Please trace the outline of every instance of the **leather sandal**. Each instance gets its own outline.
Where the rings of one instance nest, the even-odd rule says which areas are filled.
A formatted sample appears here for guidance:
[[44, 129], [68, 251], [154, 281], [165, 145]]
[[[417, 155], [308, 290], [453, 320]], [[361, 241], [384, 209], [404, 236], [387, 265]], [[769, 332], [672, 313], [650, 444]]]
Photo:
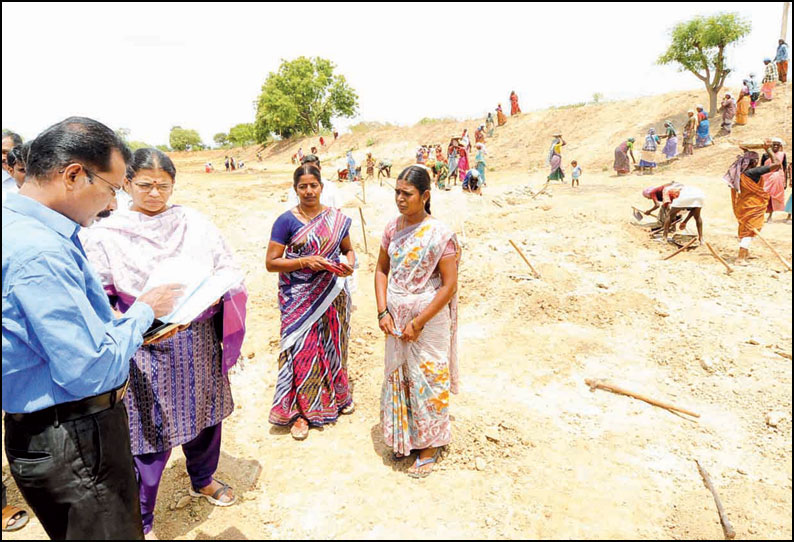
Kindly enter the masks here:
[[[14, 506], [8, 505], [2, 509], [2, 532], [13, 532], [21, 529], [29, 522], [29, 514], [24, 510]], [[12, 525], [8, 525], [11, 520], [15, 521]]]
[[215, 480], [221, 485], [212, 495], [208, 495], [195, 490], [191, 487], [189, 491], [191, 497], [202, 497], [207, 499], [212, 504], [216, 506], [225, 507], [230, 506], [236, 502], [236, 495], [233, 495], [230, 501], [226, 502], [219, 498], [224, 495], [229, 495], [229, 490], [231, 490], [231, 486], [219, 480]]

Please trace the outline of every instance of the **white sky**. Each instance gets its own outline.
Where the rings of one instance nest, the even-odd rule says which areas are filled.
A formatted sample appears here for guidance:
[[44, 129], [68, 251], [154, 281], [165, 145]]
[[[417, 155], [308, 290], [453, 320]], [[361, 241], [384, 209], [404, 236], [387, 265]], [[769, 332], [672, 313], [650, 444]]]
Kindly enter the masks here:
[[[42, 4], [2, 2], [2, 51], [3, 57], [2, 124], [29, 139], [48, 126], [70, 115], [90, 116], [114, 128], [129, 127], [132, 138], [154, 144], [166, 143], [171, 125], [197, 129], [206, 143], [212, 143], [212, 135], [241, 122], [253, 122], [255, 101], [268, 72], [277, 70], [281, 59], [316, 55], [332, 60], [359, 95], [360, 115], [356, 119], [339, 121], [340, 128], [364, 119], [409, 124], [425, 117], [476, 117], [500, 103], [509, 110], [509, 92], [517, 91], [523, 111], [589, 100], [595, 91], [613, 99], [704, 87], [693, 75], [654, 65], [657, 57], [666, 49], [670, 27], [695, 15], [735, 10], [752, 21], [752, 32], [739, 47], [729, 51], [729, 63], [736, 71], [727, 82], [734, 87], [749, 71], [763, 72], [763, 57], [774, 57], [780, 31], [783, 3], [665, 3], [659, 2], [539, 4], [359, 4], [308, 3], [248, 4], [216, 3], [157, 4], [73, 3]], [[791, 43], [791, 14], [786, 42]]]

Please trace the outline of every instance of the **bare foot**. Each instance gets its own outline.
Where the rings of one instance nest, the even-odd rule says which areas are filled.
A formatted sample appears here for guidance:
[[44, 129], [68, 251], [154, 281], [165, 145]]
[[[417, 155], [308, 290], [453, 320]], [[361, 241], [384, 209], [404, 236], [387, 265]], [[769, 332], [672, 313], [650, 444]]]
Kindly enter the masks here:
[[290, 431], [292, 436], [295, 440], [305, 440], [308, 436], [308, 429], [309, 429], [307, 420], [301, 417], [299, 417], [293, 424]]

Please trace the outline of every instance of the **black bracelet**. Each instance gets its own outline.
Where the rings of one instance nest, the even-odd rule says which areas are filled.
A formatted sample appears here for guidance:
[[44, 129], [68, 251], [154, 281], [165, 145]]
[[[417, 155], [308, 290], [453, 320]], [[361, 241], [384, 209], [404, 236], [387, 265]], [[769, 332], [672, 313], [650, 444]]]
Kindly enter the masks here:
[[385, 317], [386, 315], [390, 315], [388, 308], [378, 314], [378, 321], [379, 321]]

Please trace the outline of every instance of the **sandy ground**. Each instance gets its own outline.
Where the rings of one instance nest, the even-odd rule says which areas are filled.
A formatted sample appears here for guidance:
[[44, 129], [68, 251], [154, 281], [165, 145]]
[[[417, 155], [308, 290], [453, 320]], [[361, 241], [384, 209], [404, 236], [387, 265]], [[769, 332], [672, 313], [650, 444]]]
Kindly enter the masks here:
[[[160, 489], [154, 532], [161, 538], [621, 538], [720, 538], [722, 534], [712, 497], [699, 478], [695, 458], [709, 470], [739, 538], [792, 538], [792, 276], [761, 243], [755, 242], [751, 264], [728, 275], [704, 247], [661, 261], [673, 249], [651, 240], [630, 216], [631, 205], [647, 208], [641, 189], [673, 179], [703, 188], [708, 198], [704, 214], [706, 239], [731, 263], [738, 244], [729, 191], [719, 177], [729, 163], [703, 167], [703, 155], [735, 152], [714, 147], [686, 163], [648, 177], [617, 178], [597, 167], [586, 168], [580, 189], [555, 183], [549, 195], [531, 199], [525, 187], [542, 185], [546, 173], [501, 165], [489, 174], [484, 197], [433, 191], [433, 214], [456, 230], [465, 248], [460, 272], [461, 394], [452, 397], [453, 441], [435, 473], [423, 481], [406, 477], [409, 460], [395, 462], [382, 441], [378, 420], [384, 343], [377, 327], [372, 276], [380, 237], [387, 220], [396, 214], [391, 187], [369, 182], [364, 205], [357, 184], [340, 185], [354, 223], [351, 235], [361, 260], [348, 365], [358, 411], [298, 442], [266, 421], [276, 381], [278, 338], [277, 276], [264, 270], [265, 248], [273, 221], [286, 207], [282, 200], [290, 185], [290, 167], [282, 162], [248, 163], [259, 171], [205, 174], [198, 170], [205, 158], [178, 159], [179, 177], [174, 202], [194, 206], [212, 217], [226, 235], [247, 274], [250, 301], [244, 364], [231, 376], [237, 410], [224, 424], [223, 452], [217, 477], [235, 488], [242, 502], [225, 510], [196, 499], [176, 510], [189, 485], [180, 450], [174, 453]], [[690, 419], [627, 397], [587, 389], [584, 378], [599, 378], [700, 413], [700, 419]], [[792, 229], [779, 213], [762, 234], [791, 260]], [[22, 532], [3, 535], [3, 539], [47, 538], [35, 518]], [[515, 241], [543, 276], [530, 279], [528, 270], [507, 240]], [[365, 254], [358, 206], [365, 215], [369, 253]], [[20, 494], [10, 481], [10, 503], [22, 505]]]

